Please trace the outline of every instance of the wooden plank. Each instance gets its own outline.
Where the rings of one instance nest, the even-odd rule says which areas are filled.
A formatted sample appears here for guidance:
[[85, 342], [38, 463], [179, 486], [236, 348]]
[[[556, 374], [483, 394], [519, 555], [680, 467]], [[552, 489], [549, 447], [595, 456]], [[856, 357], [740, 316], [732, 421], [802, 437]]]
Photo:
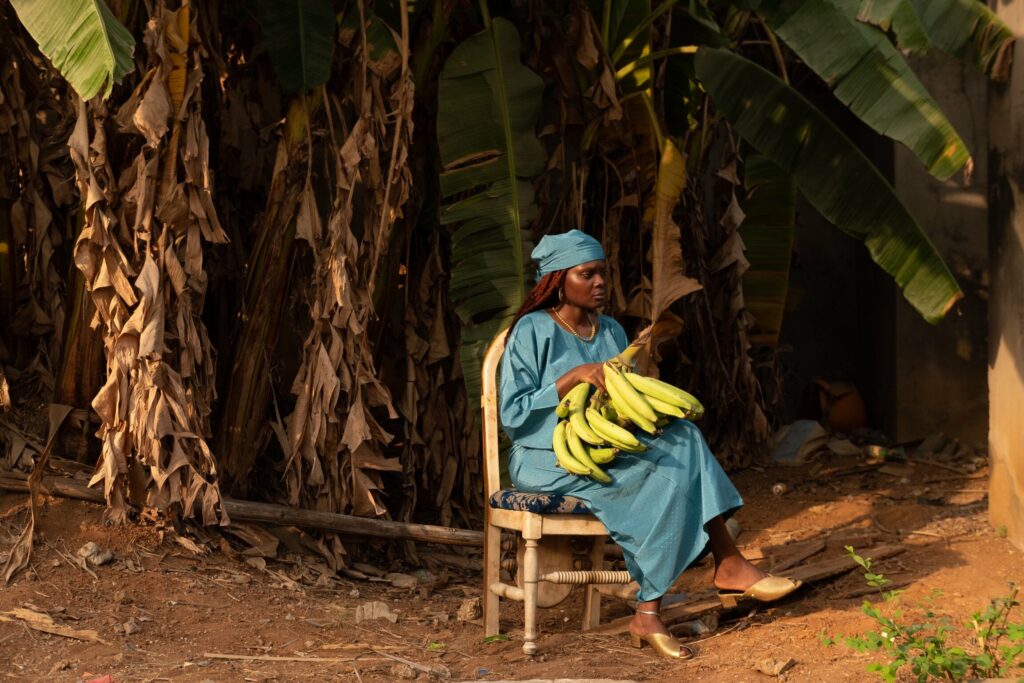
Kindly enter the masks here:
[[[858, 566], [854, 560], [848, 556], [844, 555], [839, 557], [831, 558], [798, 567], [786, 572], [787, 576], [810, 583], [841, 574]], [[717, 596], [666, 607], [661, 610], [661, 619], [667, 625], [678, 621], [695, 619], [707, 613], [721, 609], [721, 603]], [[587, 633], [594, 635], [612, 635], [626, 633], [632, 616], [627, 616], [609, 622]], [[874, 562], [903, 552], [906, 547], [899, 545], [885, 545], [860, 551], [862, 556], [870, 557]], [[750, 605], [761, 605], [766, 607], [776, 603], [759, 603], [750, 600]]]
[[[238, 500], [224, 497], [222, 501], [223, 508], [230, 518], [238, 521], [253, 522], [282, 526], [294, 526], [327, 530], [349, 535], [377, 537], [392, 540], [409, 540], [452, 545], [483, 546], [483, 533], [479, 531], [359, 517], [348, 515], [295, 508], [279, 505]], [[54, 495], [105, 504], [102, 492], [69, 479], [56, 477], [44, 477], [42, 483], [47, 492]], [[0, 489], [28, 492], [28, 480], [8, 473], [0, 475]]]
[[769, 571], [773, 573], [785, 571], [807, 560], [825, 549], [826, 543], [824, 539], [816, 539], [794, 552], [791, 556], [780, 560], [776, 563], [773, 563]]

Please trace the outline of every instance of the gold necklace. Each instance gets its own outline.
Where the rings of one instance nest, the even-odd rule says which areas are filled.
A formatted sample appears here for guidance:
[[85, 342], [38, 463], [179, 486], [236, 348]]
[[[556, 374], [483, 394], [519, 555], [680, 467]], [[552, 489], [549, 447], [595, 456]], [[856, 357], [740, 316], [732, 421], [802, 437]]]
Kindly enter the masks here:
[[574, 335], [584, 341], [589, 342], [593, 340], [596, 335], [597, 328], [596, 324], [590, 316], [589, 316], [591, 324], [591, 332], [589, 336], [585, 337], [577, 332], [575, 328], [559, 314], [556, 308], [552, 307], [550, 310], [562, 325], [566, 329]]

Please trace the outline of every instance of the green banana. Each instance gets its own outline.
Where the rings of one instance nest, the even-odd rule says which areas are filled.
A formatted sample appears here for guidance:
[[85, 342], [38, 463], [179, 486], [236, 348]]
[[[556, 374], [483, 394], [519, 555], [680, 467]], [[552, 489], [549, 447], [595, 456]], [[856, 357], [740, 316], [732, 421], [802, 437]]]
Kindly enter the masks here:
[[660, 415], [682, 418], [686, 418], [689, 414], [679, 407], [675, 405], [668, 403], [650, 395], [646, 395], [645, 398], [655, 410]]
[[612, 447], [606, 447], [604, 448], [588, 448], [588, 454], [593, 461], [598, 465], [602, 465], [612, 461], [619, 450]]
[[690, 412], [696, 412], [703, 413], [704, 409], [699, 400], [691, 394], [680, 388], [660, 380], [631, 372], [627, 372], [622, 375], [635, 389], [644, 394], [684, 409]]
[[560, 421], [556, 426], [553, 435], [552, 443], [557, 462], [564, 469], [568, 472], [579, 475], [589, 475], [592, 471], [573, 456], [568, 447], [566, 431], [568, 427], [568, 423], [564, 421]]
[[632, 433], [604, 417], [597, 411], [589, 408], [586, 412], [587, 420], [591, 428], [608, 443], [622, 451], [636, 452], [646, 449]]
[[596, 480], [606, 484], [611, 483], [612, 479], [592, 460], [588, 453], [586, 448], [572, 428], [571, 424], [565, 428], [565, 439], [570, 453], [577, 461], [590, 470], [589, 475]]

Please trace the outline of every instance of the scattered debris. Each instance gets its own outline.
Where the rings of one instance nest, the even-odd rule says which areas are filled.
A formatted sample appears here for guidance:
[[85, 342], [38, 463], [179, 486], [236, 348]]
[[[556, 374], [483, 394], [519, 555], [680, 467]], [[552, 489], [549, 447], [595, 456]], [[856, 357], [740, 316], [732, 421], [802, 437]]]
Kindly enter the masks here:
[[[419, 672], [425, 673], [433, 677], [437, 677], [445, 679], [451, 679], [451, 672], [445, 666], [440, 664], [430, 667], [425, 666], [399, 656], [393, 655], [377, 649], [371, 650], [377, 654], [400, 663], [410, 668], [414, 673]], [[413, 678], [417, 677], [413, 674]]]
[[419, 582], [416, 577], [407, 574], [395, 572], [390, 572], [383, 577], [393, 586], [397, 588], [415, 588]]
[[107, 643], [93, 630], [78, 630], [58, 624], [47, 614], [23, 608], [17, 608], [0, 614], [0, 622], [22, 622], [29, 628], [42, 632], [90, 642]]
[[858, 446], [848, 439], [832, 439], [827, 442], [827, 447], [830, 452], [837, 456], [855, 456], [863, 454], [862, 448]]
[[403, 663], [396, 663], [391, 667], [390, 672], [392, 679], [413, 680], [417, 678], [420, 673], [408, 665]]
[[365, 575], [379, 578], [383, 578], [387, 573], [372, 565], [360, 562], [356, 562], [351, 565], [351, 569], [352, 569]]
[[96, 542], [89, 542], [80, 547], [76, 554], [76, 556], [94, 566], [101, 566], [113, 561], [113, 554], [111, 551], [102, 549]]
[[797, 465], [804, 464], [816, 452], [825, 447], [828, 440], [828, 435], [826, 431], [816, 420], [797, 420], [791, 424], [784, 426], [774, 435], [773, 440], [774, 445], [772, 458], [774, 462], [786, 465]]
[[472, 621], [482, 617], [481, 598], [475, 597], [463, 600], [457, 612], [457, 617], [459, 621]]
[[795, 666], [796, 662], [793, 658], [788, 658], [784, 660], [780, 660], [772, 658], [766, 658], [757, 664], [754, 669], [767, 675], [777, 677], [785, 672]]
[[773, 495], [777, 496], [781, 496], [786, 494], [789, 489], [787, 484], [783, 482], [778, 482], [773, 484], [771, 488]]
[[378, 619], [386, 619], [392, 623], [396, 623], [398, 619], [398, 615], [392, 611], [386, 603], [379, 601], [373, 601], [361, 604], [357, 607], [355, 617], [356, 623]]
[[123, 630], [126, 635], [132, 635], [141, 632], [142, 628], [135, 618], [129, 618], [129, 620], [122, 625]]

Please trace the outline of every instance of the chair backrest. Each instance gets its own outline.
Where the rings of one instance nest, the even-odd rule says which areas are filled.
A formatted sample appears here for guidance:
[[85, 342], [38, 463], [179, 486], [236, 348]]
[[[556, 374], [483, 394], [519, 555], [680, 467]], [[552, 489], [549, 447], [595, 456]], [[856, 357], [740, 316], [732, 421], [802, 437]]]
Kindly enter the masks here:
[[499, 422], [497, 388], [497, 373], [501, 357], [504, 351], [507, 329], [502, 329], [491, 342], [485, 355], [482, 367], [481, 376], [482, 437], [483, 443], [483, 466], [485, 490], [485, 496], [488, 500], [494, 492], [500, 489], [499, 448]]

